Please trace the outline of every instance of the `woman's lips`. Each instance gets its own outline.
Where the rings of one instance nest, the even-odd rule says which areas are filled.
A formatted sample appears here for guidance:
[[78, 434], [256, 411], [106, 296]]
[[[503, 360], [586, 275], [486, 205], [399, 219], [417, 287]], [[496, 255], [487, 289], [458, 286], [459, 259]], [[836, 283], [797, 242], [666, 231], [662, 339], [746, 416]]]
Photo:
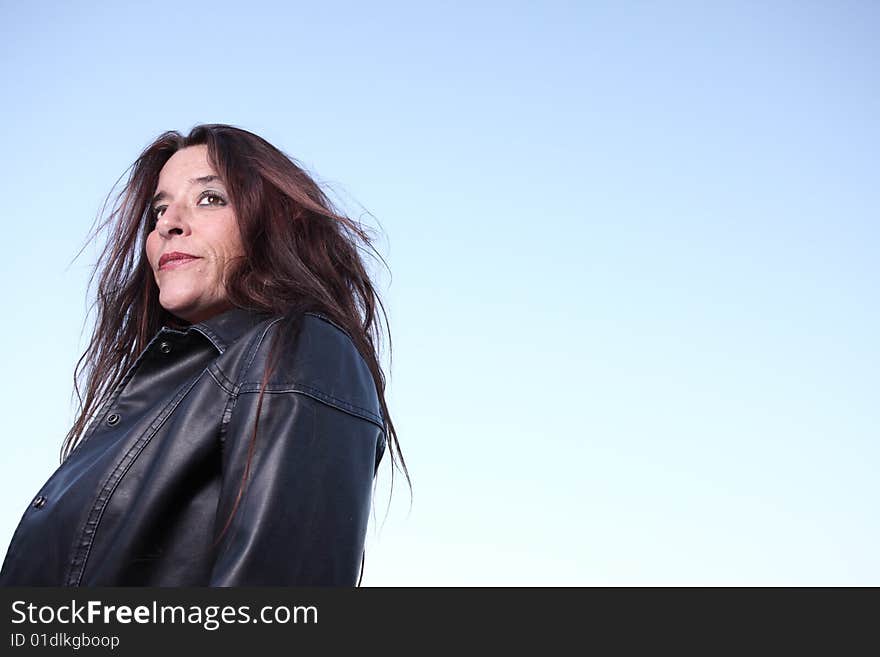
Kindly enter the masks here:
[[169, 260], [159, 267], [160, 271], [171, 269], [176, 269], [184, 266], [201, 258], [195, 257], [186, 257], [182, 258], [177, 258]]

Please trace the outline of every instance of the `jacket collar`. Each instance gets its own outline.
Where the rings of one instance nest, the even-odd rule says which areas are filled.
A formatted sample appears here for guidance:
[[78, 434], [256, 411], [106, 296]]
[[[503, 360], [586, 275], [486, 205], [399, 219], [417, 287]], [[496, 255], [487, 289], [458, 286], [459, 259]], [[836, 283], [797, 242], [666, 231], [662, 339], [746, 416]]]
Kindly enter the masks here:
[[234, 308], [202, 322], [192, 325], [191, 329], [199, 332], [209, 340], [221, 354], [247, 331], [262, 322], [270, 318], [270, 314], [239, 308]]

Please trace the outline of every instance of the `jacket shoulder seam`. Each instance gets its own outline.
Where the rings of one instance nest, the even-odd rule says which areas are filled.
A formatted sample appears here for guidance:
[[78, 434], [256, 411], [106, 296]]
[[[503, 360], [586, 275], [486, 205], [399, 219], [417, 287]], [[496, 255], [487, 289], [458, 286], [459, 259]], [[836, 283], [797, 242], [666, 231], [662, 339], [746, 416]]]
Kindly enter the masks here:
[[309, 315], [322, 320], [327, 323], [333, 326], [342, 332], [352, 340], [354, 340], [350, 333], [336, 322], [325, 315], [316, 311], [308, 311], [303, 314]]
[[[265, 394], [303, 394], [343, 412], [347, 413], [371, 422], [384, 431], [384, 427], [381, 417], [370, 410], [328, 394], [317, 388], [303, 384], [292, 383], [265, 387]], [[261, 391], [259, 384], [251, 384], [240, 389], [240, 394], [257, 394]]]
[[246, 378], [252, 366], [258, 352], [267, 335], [273, 326], [279, 323], [283, 318], [280, 317], [271, 321], [264, 327], [262, 331], [255, 335], [252, 341], [247, 355], [245, 358], [245, 363], [237, 382], [235, 386], [236, 391], [245, 385]]

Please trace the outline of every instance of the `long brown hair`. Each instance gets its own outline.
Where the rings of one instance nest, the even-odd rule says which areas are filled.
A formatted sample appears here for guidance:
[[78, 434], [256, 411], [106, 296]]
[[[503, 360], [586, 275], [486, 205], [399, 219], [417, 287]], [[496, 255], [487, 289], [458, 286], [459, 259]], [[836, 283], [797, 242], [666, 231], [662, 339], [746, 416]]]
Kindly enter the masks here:
[[[78, 445], [87, 428], [149, 341], [163, 325], [181, 327], [187, 325], [160, 306], [158, 289], [145, 254], [145, 240], [151, 229], [151, 201], [162, 168], [174, 153], [189, 146], [206, 145], [209, 162], [224, 181], [237, 217], [246, 256], [228, 267], [224, 275], [228, 299], [234, 306], [285, 317], [291, 336], [304, 312], [317, 310], [346, 330], [371, 370], [381, 406], [388, 449], [392, 462], [392, 493], [394, 466], [401, 467], [412, 492], [411, 482], [385, 399], [385, 379], [379, 360], [381, 309], [388, 335], [390, 364], [391, 336], [384, 307], [365, 268], [358, 247], [363, 244], [379, 257], [366, 230], [335, 207], [319, 186], [297, 161], [255, 134], [227, 124], [204, 124], [195, 126], [186, 137], [175, 131], [164, 132], [147, 147], [132, 165], [127, 183], [118, 195], [112, 211], [97, 225], [91, 237], [107, 229], [109, 235], [89, 283], [90, 290], [97, 274], [99, 278], [94, 305], [96, 315], [93, 336], [74, 370], [74, 388], [79, 402], [78, 415], [61, 448], [63, 462]], [[274, 360], [270, 357], [263, 379], [244, 478], [224, 533], [237, 507], [248, 475], [263, 395]], [[85, 397], [80, 393], [80, 381], [84, 379]]]

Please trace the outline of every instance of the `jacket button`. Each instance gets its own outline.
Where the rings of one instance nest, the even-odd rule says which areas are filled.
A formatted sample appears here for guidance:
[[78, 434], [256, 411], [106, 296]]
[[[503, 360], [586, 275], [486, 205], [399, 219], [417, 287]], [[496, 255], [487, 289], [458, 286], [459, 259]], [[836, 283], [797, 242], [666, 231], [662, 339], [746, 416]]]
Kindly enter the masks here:
[[115, 426], [119, 422], [121, 418], [118, 413], [113, 413], [108, 416], [106, 421], [109, 426]]
[[44, 506], [47, 500], [46, 496], [39, 495], [32, 503], [33, 508], [40, 508]]
[[172, 344], [166, 341], [164, 341], [160, 343], [160, 351], [165, 354], [169, 354], [172, 350]]

